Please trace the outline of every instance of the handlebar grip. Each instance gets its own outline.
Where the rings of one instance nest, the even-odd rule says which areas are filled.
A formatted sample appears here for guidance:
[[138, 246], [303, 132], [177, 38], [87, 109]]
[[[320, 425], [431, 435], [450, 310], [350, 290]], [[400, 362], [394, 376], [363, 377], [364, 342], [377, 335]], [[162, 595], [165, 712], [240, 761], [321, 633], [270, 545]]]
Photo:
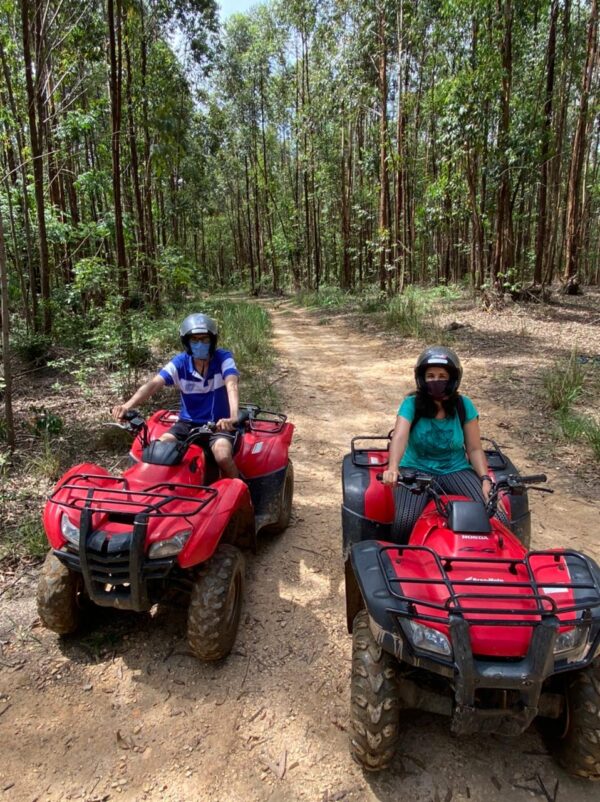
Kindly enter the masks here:
[[122, 418], [123, 420], [130, 421], [137, 417], [141, 417], [139, 411], [134, 409], [133, 409], [126, 411]]
[[547, 476], [544, 474], [535, 474], [533, 475], [519, 476], [520, 481], [524, 484], [533, 484], [542, 483], [547, 481]]

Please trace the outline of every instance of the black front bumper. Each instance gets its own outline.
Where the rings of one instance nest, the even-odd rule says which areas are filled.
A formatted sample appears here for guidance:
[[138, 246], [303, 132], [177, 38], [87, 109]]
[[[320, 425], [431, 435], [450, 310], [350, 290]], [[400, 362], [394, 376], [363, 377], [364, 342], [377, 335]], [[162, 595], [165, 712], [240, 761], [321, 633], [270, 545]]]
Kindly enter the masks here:
[[167, 578], [175, 563], [176, 557], [150, 560], [145, 557], [147, 522], [146, 516], [138, 516], [131, 532], [109, 536], [101, 531], [93, 531], [91, 525], [91, 514], [88, 509], [81, 512], [79, 551], [53, 550], [57, 558], [71, 569], [82, 574], [87, 595], [93, 603], [100, 606], [140, 612], [149, 610], [159, 599]]

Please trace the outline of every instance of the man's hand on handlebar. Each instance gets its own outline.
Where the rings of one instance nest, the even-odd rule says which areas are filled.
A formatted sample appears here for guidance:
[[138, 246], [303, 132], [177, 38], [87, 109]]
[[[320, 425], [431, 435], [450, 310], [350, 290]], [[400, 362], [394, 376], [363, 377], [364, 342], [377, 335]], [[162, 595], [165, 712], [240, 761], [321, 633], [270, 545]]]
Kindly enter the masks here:
[[222, 418], [216, 422], [216, 431], [234, 431], [236, 427], [237, 422], [237, 418]]
[[125, 404], [117, 405], [112, 408], [111, 413], [113, 418], [118, 422], [122, 422], [125, 418], [126, 413], [129, 411], [129, 407]]

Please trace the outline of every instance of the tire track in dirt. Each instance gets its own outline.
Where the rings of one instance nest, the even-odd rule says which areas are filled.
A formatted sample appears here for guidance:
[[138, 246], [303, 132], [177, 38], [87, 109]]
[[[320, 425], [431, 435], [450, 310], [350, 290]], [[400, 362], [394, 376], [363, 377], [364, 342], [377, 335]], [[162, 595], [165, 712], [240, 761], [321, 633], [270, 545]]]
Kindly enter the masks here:
[[[554, 765], [534, 729], [518, 739], [491, 737], [453, 738], [446, 719], [427, 714], [407, 714], [398, 757], [388, 773], [366, 776], [351, 760], [348, 752], [350, 641], [345, 625], [340, 516], [340, 465], [353, 435], [387, 433], [393, 424], [399, 399], [412, 387], [412, 368], [418, 347], [391, 348], [385, 338], [355, 330], [341, 318], [323, 326], [314, 315], [282, 302], [273, 311], [275, 345], [285, 378], [280, 381], [287, 414], [297, 427], [292, 446], [296, 485], [292, 525], [284, 535], [261, 543], [258, 554], [247, 558], [247, 598], [234, 654], [221, 665], [201, 665], [186, 652], [184, 614], [160, 609], [154, 616], [103, 615], [86, 637], [62, 642], [36, 624], [34, 604], [30, 599], [0, 600], [0, 798], [20, 800], [103, 799], [193, 800], [232, 802], [314, 800], [472, 800], [490, 802], [527, 800], [542, 793], [538, 778], [551, 790], [559, 779], [557, 802], [593, 800], [597, 788], [573, 781]], [[552, 533], [574, 538], [567, 544], [584, 548], [589, 518], [599, 511], [595, 503], [584, 507], [558, 496], [534, 499], [534, 545], [559, 544]], [[511, 442], [496, 422], [508, 414], [471, 392], [481, 411], [485, 431], [511, 447], [510, 456], [523, 469], [533, 468], [521, 443]], [[484, 361], [484, 354], [467, 361], [465, 392]]]

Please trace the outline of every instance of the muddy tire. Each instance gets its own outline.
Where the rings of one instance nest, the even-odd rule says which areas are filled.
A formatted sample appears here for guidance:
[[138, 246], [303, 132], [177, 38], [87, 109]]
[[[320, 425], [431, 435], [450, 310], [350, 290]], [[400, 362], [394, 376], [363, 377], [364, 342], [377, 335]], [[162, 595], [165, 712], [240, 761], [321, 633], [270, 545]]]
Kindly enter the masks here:
[[60, 635], [67, 635], [73, 633], [80, 627], [83, 616], [83, 611], [81, 606], [83, 586], [82, 577], [65, 566], [53, 553], [49, 552], [42, 567], [37, 586], [37, 607], [39, 616], [42, 622], [47, 628]]
[[377, 644], [369, 628], [367, 611], [363, 610], [355, 616], [353, 628], [351, 696], [351, 722], [353, 731], [351, 737], [351, 755], [367, 771], [378, 771], [388, 767], [398, 746], [400, 698], [396, 677], [396, 660]]
[[290, 523], [293, 499], [294, 491], [294, 478], [293, 463], [289, 461], [287, 467], [282, 490], [279, 514], [277, 521], [264, 527], [263, 534], [272, 535], [277, 535], [286, 530]]
[[214, 661], [222, 659], [229, 654], [234, 644], [239, 623], [243, 600], [244, 578], [244, 558], [240, 551], [232, 545], [222, 544], [217, 549], [212, 558], [198, 569], [198, 574], [193, 586], [189, 603], [187, 629], [188, 641], [191, 649], [198, 658], [205, 661]]
[[596, 659], [591, 665], [575, 673], [572, 679], [568, 679], [565, 690], [566, 700], [566, 711], [561, 734], [546, 732], [546, 739], [554, 756], [567, 772], [575, 776], [600, 781], [600, 659]]

